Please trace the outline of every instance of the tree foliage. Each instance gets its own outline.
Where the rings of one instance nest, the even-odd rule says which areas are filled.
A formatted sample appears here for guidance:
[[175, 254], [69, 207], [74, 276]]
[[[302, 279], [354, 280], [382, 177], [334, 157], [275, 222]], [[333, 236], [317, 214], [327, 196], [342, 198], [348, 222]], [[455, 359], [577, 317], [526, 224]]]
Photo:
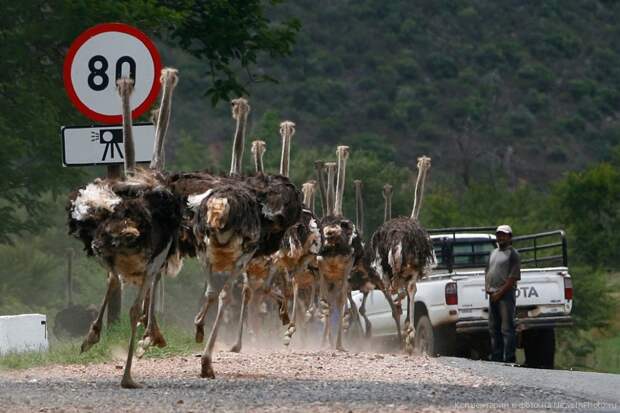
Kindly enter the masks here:
[[246, 92], [244, 84], [261, 54], [275, 59], [289, 53], [299, 24], [293, 19], [271, 20], [266, 15], [279, 1], [244, 0], [216, 1], [187, 0], [111, 1], [38, 1], [28, 0], [17, 3], [3, 0], [1, 4], [0, 27], [0, 68], [4, 74], [0, 79], [0, 132], [2, 147], [0, 154], [0, 211], [0, 242], [9, 242], [11, 234], [35, 230], [46, 223], [46, 204], [41, 201], [41, 195], [49, 190], [55, 194], [74, 185], [85, 176], [82, 170], [61, 168], [59, 129], [61, 125], [91, 123], [77, 115], [77, 111], [71, 107], [62, 86], [62, 62], [69, 45], [86, 28], [102, 22], [119, 21], [134, 25], [161, 41], [179, 45], [201, 58], [212, 83], [200, 93], [209, 93], [214, 103], [220, 99]]

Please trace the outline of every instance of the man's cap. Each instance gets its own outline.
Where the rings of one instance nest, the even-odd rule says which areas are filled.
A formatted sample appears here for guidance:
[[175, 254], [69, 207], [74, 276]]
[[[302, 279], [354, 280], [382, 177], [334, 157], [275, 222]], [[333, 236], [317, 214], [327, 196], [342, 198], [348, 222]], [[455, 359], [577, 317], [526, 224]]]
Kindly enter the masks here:
[[497, 233], [501, 232], [504, 233], [512, 235], [512, 230], [510, 226], [508, 225], [501, 225], [497, 227], [496, 232]]

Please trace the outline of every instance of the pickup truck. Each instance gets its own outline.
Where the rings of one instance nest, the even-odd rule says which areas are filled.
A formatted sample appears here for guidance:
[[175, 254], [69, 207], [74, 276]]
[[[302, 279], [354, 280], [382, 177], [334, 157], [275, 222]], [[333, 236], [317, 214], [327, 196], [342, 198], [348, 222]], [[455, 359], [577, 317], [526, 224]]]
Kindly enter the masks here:
[[[429, 230], [436, 256], [436, 263], [428, 275], [418, 281], [415, 299], [415, 316], [416, 333], [414, 345], [418, 351], [433, 355], [453, 355], [487, 360], [490, 352], [490, 342], [488, 330], [488, 296], [485, 291], [485, 279], [484, 272], [490, 253], [496, 246], [494, 227], [446, 228]], [[526, 363], [529, 367], [553, 368], [555, 348], [555, 328], [572, 325], [571, 313], [573, 293], [571, 277], [568, 270], [567, 244], [564, 230], [513, 237], [513, 246], [520, 252], [522, 273], [516, 292], [518, 347], [524, 348]], [[397, 336], [396, 327], [389, 304], [380, 291], [372, 290], [366, 302], [366, 314], [371, 324], [371, 337], [383, 339]], [[361, 306], [362, 294], [358, 291], [353, 291], [353, 300], [357, 307]], [[404, 324], [404, 313], [400, 321]]]

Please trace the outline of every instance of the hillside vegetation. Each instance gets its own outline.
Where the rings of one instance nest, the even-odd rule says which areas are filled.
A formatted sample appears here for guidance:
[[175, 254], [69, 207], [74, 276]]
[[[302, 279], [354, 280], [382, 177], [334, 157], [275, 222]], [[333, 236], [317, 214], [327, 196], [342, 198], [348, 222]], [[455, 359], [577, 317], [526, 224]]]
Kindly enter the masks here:
[[[409, 215], [412, 205], [416, 158], [426, 153], [433, 161], [421, 218], [426, 227], [511, 224], [517, 234], [562, 227], [567, 230], [575, 289], [576, 329], [566, 330], [559, 340], [563, 365], [606, 369], [600, 362], [578, 361], [594, 353], [601, 361], [617, 347], [619, 328], [609, 322], [616, 310], [618, 284], [609, 273], [620, 266], [620, 120], [620, 2], [587, 0], [503, 1], [484, 0], [354, 1], [301, 0], [288, 2], [179, 0], [144, 2], [87, 2], [22, 2], [1, 14], [0, 49], [6, 77], [0, 80], [0, 138], [3, 146], [0, 155], [0, 314], [37, 311], [53, 316], [66, 305], [64, 282], [66, 248], [82, 249], [66, 232], [63, 204], [69, 190], [104, 172], [103, 168], [61, 168], [59, 128], [63, 124], [91, 124], [71, 107], [62, 89], [61, 66], [66, 48], [81, 31], [95, 23], [120, 20], [138, 26], [156, 39], [164, 63], [181, 70], [168, 141], [168, 169], [227, 171], [234, 128], [227, 99], [246, 90], [252, 107], [248, 140], [259, 138], [267, 141], [266, 170], [277, 172], [280, 154], [279, 122], [287, 118], [297, 123], [290, 172], [296, 185], [314, 177], [313, 160], [334, 160], [336, 144], [350, 144], [344, 212], [354, 217], [352, 179], [363, 179], [366, 217], [364, 232], [367, 238], [383, 219], [382, 184], [394, 185], [393, 215]], [[189, 325], [198, 303], [204, 276], [195, 260], [187, 263], [180, 277], [166, 285], [166, 321]], [[86, 304], [98, 303], [105, 287], [103, 269], [79, 252], [74, 263], [75, 302]], [[210, 41], [227, 52], [224, 66], [213, 72]], [[241, 3], [247, 5], [243, 27], [234, 24]], [[244, 59], [232, 40], [244, 33]], [[252, 170], [247, 142], [244, 169]], [[597, 350], [593, 337], [602, 343]]]

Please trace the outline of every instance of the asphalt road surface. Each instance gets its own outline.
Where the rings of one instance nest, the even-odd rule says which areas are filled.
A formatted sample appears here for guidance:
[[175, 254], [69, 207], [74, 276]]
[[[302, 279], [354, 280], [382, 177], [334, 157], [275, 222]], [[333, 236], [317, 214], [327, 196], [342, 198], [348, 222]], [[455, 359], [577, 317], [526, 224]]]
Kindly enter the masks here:
[[105, 412], [128, 411], [134, 412], [273, 411], [322, 412], [485, 411], [620, 411], [619, 376], [587, 373], [536, 370], [450, 358], [434, 358], [388, 354], [323, 351], [267, 351], [235, 353], [216, 352], [214, 363], [217, 378], [213, 380], [199, 378], [200, 360], [194, 357], [137, 360], [134, 364], [134, 379], [146, 387], [136, 390], [126, 390], [119, 387], [122, 370], [122, 360], [94, 365], [52, 366], [15, 371], [0, 371], [0, 412], [69, 412], [82, 411]]

